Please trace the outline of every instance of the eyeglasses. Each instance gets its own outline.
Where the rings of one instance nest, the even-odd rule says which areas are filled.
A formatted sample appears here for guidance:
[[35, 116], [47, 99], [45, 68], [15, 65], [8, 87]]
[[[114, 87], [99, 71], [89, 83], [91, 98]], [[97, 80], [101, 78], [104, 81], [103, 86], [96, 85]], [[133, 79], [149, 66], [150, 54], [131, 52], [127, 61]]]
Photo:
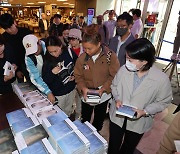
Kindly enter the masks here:
[[68, 37], [69, 42], [71, 39], [73, 41], [77, 39], [78, 38]]

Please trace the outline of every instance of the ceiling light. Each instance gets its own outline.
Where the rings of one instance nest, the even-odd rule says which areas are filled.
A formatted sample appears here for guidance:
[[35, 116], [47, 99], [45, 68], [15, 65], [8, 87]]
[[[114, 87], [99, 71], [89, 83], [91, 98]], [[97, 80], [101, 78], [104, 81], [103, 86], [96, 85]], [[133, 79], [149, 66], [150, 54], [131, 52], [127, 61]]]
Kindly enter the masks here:
[[64, 3], [62, 4], [70, 4], [66, 2]]
[[63, 2], [68, 0], [56, 0], [58, 1], [62, 1]]
[[58, 5], [56, 4], [50, 4], [53, 5]]
[[68, 4], [73, 6], [75, 4]]
[[30, 2], [26, 4], [30, 5], [35, 4]]
[[47, 3], [45, 2], [37, 2], [40, 3]]

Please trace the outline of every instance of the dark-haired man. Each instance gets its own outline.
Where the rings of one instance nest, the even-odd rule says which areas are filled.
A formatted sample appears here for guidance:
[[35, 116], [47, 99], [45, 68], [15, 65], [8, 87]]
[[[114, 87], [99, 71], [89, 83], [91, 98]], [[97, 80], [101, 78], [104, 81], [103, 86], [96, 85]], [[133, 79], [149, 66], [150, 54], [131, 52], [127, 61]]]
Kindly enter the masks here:
[[141, 10], [139, 9], [135, 9], [133, 10], [132, 11], [132, 12], [134, 23], [131, 29], [131, 32], [132, 34], [135, 38], [136, 39], [140, 37], [143, 30], [143, 26], [141, 18]]
[[27, 81], [30, 81], [28, 72], [27, 71], [25, 65], [25, 60], [24, 62], [25, 56], [25, 49], [22, 43], [23, 37], [27, 35], [32, 33], [29, 29], [21, 27], [17, 27], [17, 25], [13, 18], [10, 14], [6, 13], [0, 16], [0, 25], [5, 31], [3, 34], [3, 36], [5, 39], [7, 43], [11, 45], [13, 50], [11, 53], [15, 58], [18, 69], [16, 73], [17, 78], [19, 82], [23, 82], [24, 80], [24, 76], [25, 76]]
[[58, 36], [56, 37], [61, 36], [62, 36], [63, 27], [63, 23], [61, 23], [61, 15], [57, 14], [55, 14], [54, 17], [53, 21], [54, 21], [51, 25], [49, 29], [49, 35], [52, 36], [53, 35], [54, 36]]
[[109, 18], [107, 22], [106, 20], [103, 24], [108, 28], [109, 34], [109, 39], [110, 39], [114, 36], [114, 32], [116, 25], [116, 20], [113, 18], [118, 16], [117, 15], [114, 10], [106, 10], [103, 14], [103, 16], [107, 14], [108, 14], [108, 18]]
[[119, 16], [118, 16], [117, 20], [116, 35], [110, 41], [109, 48], [113, 50], [117, 55], [120, 63], [120, 66], [124, 65], [126, 61], [126, 57], [125, 52], [126, 54], [125, 47], [135, 39], [131, 33], [130, 30], [132, 28], [133, 20], [132, 16], [129, 13], [125, 12], [124, 13]]

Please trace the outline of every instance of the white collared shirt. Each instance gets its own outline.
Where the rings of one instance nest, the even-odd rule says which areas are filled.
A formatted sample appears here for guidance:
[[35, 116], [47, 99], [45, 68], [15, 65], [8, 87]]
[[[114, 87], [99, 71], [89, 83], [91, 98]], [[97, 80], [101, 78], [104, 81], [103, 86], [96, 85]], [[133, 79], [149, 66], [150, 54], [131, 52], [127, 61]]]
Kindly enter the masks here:
[[140, 37], [143, 30], [143, 26], [142, 21], [140, 18], [135, 21], [134, 22], [133, 26], [132, 26], [131, 30], [132, 36], [133, 34], [134, 38], [137, 33], [138, 37]]
[[117, 48], [116, 55], [118, 56], [121, 45], [125, 43], [130, 36], [132, 34], [130, 33], [128, 37], [123, 41], [121, 41], [121, 37], [119, 35], [118, 40], [119, 40]]
[[44, 30], [47, 30], [48, 28], [47, 21], [44, 19], [43, 18]]

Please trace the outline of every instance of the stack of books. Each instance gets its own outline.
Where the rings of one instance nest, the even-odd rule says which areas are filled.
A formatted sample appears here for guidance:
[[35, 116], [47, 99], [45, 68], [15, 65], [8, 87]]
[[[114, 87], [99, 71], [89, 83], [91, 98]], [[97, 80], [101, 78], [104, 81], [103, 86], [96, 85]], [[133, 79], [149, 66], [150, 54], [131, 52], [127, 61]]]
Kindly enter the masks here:
[[47, 130], [45, 131], [48, 131], [48, 127], [52, 126], [53, 125], [57, 124], [62, 121], [68, 118], [68, 116], [62, 111], [59, 112], [48, 117], [43, 119], [42, 122], [43, 127]]
[[83, 123], [79, 120], [75, 120], [73, 123], [77, 126], [78, 130], [85, 136], [87, 137], [88, 136], [92, 134], [92, 133], [97, 131], [95, 127], [93, 126], [87, 121]]
[[12, 85], [13, 89], [16, 94], [19, 98], [21, 101], [21, 98], [23, 95], [33, 91], [37, 89], [35, 86], [28, 82], [24, 82], [26, 83], [19, 83], [15, 84], [17, 83], [13, 84]]
[[96, 91], [98, 90], [93, 89], [89, 89], [89, 92], [87, 94], [87, 98], [85, 102], [91, 104], [92, 105], [96, 105], [100, 103], [101, 97], [100, 97], [98, 92]]
[[88, 153], [93, 154], [105, 154], [107, 153], [108, 145], [107, 141], [98, 133], [96, 132], [94, 132], [88, 136], [87, 137], [88, 141], [89, 139], [90, 145], [90, 152]]
[[89, 154], [89, 148], [90, 144], [86, 137], [78, 130], [75, 131], [65, 136], [57, 141], [57, 153], [60, 154]]
[[37, 117], [33, 116], [29, 109], [25, 108], [21, 109], [20, 109], [6, 114], [7, 119], [14, 135], [16, 135], [16, 134], [29, 128], [32, 127], [39, 125], [39, 123], [36, 118]]
[[88, 153], [93, 154], [103, 154], [107, 153], [108, 144], [106, 140], [100, 135], [99, 134], [94, 126], [93, 126], [88, 122], [87, 121], [83, 123], [80, 122], [82, 121], [77, 120], [73, 122], [78, 128], [81, 132], [88, 140], [90, 143], [90, 152]]
[[[57, 106], [53, 106], [53, 104], [41, 93], [33, 88], [32, 89], [30, 87], [34, 87], [31, 84], [27, 83], [19, 83], [17, 84], [13, 84], [13, 88], [15, 92], [26, 107], [30, 109], [30, 110], [33, 114], [38, 120], [41, 123], [43, 119], [60, 111], [63, 111]], [[26, 90], [28, 89], [31, 89], [30, 91]], [[23, 92], [26, 91], [25, 93]]]
[[[15, 92], [23, 103], [27, 108], [23, 108], [6, 114], [10, 126], [14, 135], [14, 139], [17, 146], [18, 151], [12, 152], [15, 154], [19, 153], [24, 154], [34, 153], [37, 154], [45, 153], [56, 154], [54, 153], [63, 154], [85, 154], [92, 153], [105, 154], [107, 150], [107, 141], [104, 140], [102, 136], [99, 135], [95, 127], [94, 127], [88, 122], [83, 123], [78, 120], [72, 122], [64, 112], [56, 105], [55, 106], [42, 94], [36, 89], [32, 88], [31, 84], [27, 83], [22, 83], [18, 84], [14, 84], [13, 88]], [[100, 102], [100, 97], [96, 90], [93, 90], [88, 93], [89, 103], [95, 104]]]
[[58, 122], [58, 123], [47, 128], [47, 132], [49, 135], [49, 140], [52, 145], [57, 152], [57, 146], [58, 146], [57, 144], [58, 140], [77, 130], [77, 128], [69, 118], [68, 118], [60, 122]]
[[16, 144], [21, 154], [30, 154], [34, 153], [38, 154], [45, 153], [50, 154], [48, 153], [54, 154], [56, 153], [47, 139], [48, 135], [44, 128], [43, 129], [42, 125], [39, 125], [32, 128], [30, 128], [22, 132], [17, 134], [14, 139], [15, 139]]

